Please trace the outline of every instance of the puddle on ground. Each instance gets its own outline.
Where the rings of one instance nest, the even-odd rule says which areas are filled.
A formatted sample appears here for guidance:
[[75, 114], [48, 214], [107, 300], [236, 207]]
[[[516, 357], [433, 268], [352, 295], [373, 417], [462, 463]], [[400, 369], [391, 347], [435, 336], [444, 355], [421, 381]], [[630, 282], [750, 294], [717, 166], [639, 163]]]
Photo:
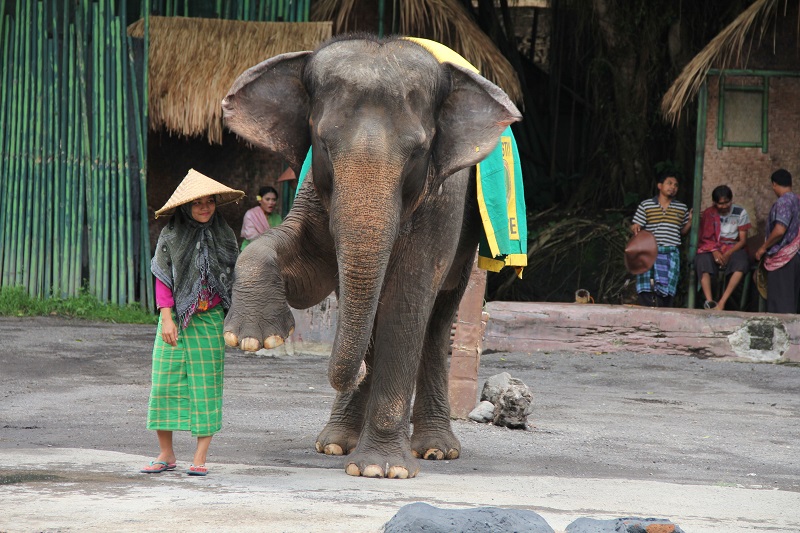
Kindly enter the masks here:
[[52, 474], [27, 471], [0, 471], [0, 485], [9, 485], [33, 482], [67, 481], [65, 478]]
[[31, 483], [45, 483], [72, 484], [76, 483], [107, 484], [131, 483], [141, 481], [138, 475], [121, 474], [120, 472], [104, 472], [55, 470], [51, 469], [47, 470], [15, 469], [4, 470], [0, 469], [0, 486], [9, 485], [17, 485]]

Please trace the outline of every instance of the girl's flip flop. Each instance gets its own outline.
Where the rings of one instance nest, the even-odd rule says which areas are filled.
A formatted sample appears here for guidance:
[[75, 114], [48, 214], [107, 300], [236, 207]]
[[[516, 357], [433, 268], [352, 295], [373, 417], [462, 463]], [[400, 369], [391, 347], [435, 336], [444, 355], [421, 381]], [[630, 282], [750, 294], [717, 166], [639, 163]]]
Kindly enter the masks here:
[[140, 473], [160, 473], [165, 471], [174, 470], [178, 464], [174, 463], [167, 463], [163, 461], [151, 461], [147, 467], [140, 469]]
[[191, 476], [206, 476], [208, 472], [208, 468], [204, 465], [194, 466], [196, 465], [191, 465], [189, 469], [187, 470], [187, 474]]

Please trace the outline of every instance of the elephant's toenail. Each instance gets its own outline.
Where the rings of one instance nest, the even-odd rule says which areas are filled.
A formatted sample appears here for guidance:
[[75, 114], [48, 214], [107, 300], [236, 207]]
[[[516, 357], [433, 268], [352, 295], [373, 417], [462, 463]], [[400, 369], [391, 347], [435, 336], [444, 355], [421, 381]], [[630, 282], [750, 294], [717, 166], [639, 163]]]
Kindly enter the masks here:
[[430, 449], [426, 451], [425, 456], [424, 456], [426, 460], [441, 460], [444, 458], [444, 454], [441, 450], [437, 449]]
[[397, 466], [393, 466], [388, 470], [387, 478], [394, 479], [406, 479], [409, 477], [409, 473], [407, 469], [403, 467]]
[[346, 469], [346, 473], [351, 476], [356, 476], [356, 477], [361, 475], [361, 473], [358, 467], [355, 463], [351, 463], [347, 465]]
[[376, 465], [369, 465], [362, 471], [362, 476], [367, 477], [376, 478], [380, 478], [384, 477], [384, 470], [380, 466]]
[[238, 336], [233, 333], [227, 330], [224, 334], [224, 339], [227, 346], [232, 347], [236, 347], [239, 343]]
[[327, 455], [336, 455], [338, 456], [343, 455], [343, 450], [340, 445], [334, 444], [329, 444], [324, 447], [324, 453]]
[[241, 349], [245, 351], [252, 352], [259, 350], [261, 346], [258, 340], [252, 337], [248, 337], [241, 340], [240, 345]]
[[268, 349], [272, 349], [277, 347], [283, 344], [283, 338], [274, 334], [273, 336], [267, 337], [264, 341], [264, 348]]

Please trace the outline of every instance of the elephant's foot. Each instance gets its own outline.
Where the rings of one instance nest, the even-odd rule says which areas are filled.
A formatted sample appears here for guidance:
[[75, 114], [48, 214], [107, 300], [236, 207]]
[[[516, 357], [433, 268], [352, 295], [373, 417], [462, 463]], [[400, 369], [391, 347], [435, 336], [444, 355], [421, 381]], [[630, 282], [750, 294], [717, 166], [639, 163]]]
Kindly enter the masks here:
[[345, 470], [348, 475], [377, 478], [404, 479], [415, 477], [419, 471], [419, 462], [412, 454], [408, 451], [389, 454], [384, 454], [376, 452], [366, 453], [355, 451], [348, 458]]
[[237, 335], [230, 331], [224, 332], [224, 339], [227, 346], [234, 347], [239, 346], [242, 350], [252, 352], [258, 351], [262, 348], [271, 349], [281, 346], [286, 338], [294, 332], [294, 328], [291, 328], [285, 338], [278, 335], [271, 335], [264, 339], [263, 343], [256, 338], [250, 337], [246, 337], [240, 340]]
[[411, 447], [414, 457], [429, 460], [448, 460], [457, 459], [460, 455], [460, 442], [450, 429], [426, 430], [415, 426], [414, 432], [411, 439]]
[[358, 443], [360, 430], [358, 430], [329, 422], [317, 438], [315, 445], [316, 451], [328, 455], [345, 455], [349, 454], [355, 450]]
[[238, 346], [245, 351], [254, 352], [263, 348], [272, 349], [282, 345], [286, 339], [294, 332], [294, 318], [289, 308], [285, 306], [283, 310], [276, 313], [272, 312], [268, 317], [263, 308], [258, 312], [244, 312], [236, 308], [232, 309], [224, 323], [224, 339], [227, 346], [234, 347]]

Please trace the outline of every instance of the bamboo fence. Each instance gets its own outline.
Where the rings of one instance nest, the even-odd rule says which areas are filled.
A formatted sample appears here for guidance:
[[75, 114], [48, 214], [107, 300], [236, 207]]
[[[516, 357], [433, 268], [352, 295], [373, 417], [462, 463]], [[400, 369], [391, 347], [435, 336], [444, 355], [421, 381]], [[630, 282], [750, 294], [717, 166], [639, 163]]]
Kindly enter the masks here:
[[134, 101], [136, 81], [127, 37], [126, 0], [48, 0], [5, 3], [0, 3], [0, 40], [2, 47], [0, 78], [0, 198], [4, 199], [0, 217], [0, 287], [24, 286], [31, 295], [44, 298], [74, 296], [84, 290], [107, 302], [123, 305], [137, 301], [146, 306], [152, 305], [152, 283], [149, 267], [148, 225], [143, 191], [145, 166], [140, 147], [146, 143], [137, 113], [127, 111], [145, 109], [141, 101]]
[[0, 287], [24, 286], [31, 295], [43, 298], [76, 296], [83, 290], [103, 301], [121, 305], [137, 302], [151, 310], [154, 306], [146, 200], [148, 99], [149, 24], [149, 15], [222, 18], [255, 21], [307, 21], [311, 0], [212, 0], [204, 3], [181, 0], [130, 0], [132, 12], [140, 14], [145, 30], [138, 49], [134, 39], [127, 35], [129, 0], [65, 0], [15, 1], [0, 0], [0, 187]]

